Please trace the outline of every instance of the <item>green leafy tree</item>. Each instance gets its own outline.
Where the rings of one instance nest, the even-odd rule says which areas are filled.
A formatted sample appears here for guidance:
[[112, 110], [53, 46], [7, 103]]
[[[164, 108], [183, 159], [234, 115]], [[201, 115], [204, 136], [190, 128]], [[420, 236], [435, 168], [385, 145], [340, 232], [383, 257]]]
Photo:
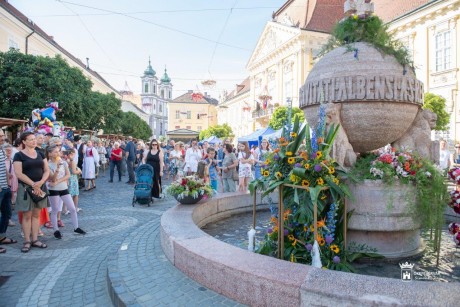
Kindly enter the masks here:
[[437, 119], [436, 126], [433, 130], [442, 131], [448, 130], [449, 126], [450, 118], [450, 114], [446, 110], [446, 99], [441, 96], [430, 93], [426, 93], [424, 97], [424, 102], [423, 109], [429, 109], [437, 115]]
[[64, 121], [65, 125], [69, 126], [82, 127], [81, 122], [83, 115], [83, 102], [90, 96], [92, 83], [89, 79], [85, 77], [79, 69], [70, 67], [59, 55], [54, 58], [39, 56], [26, 55], [12, 49], [5, 53], [0, 53], [0, 116], [5, 117], [21, 119], [28, 119], [31, 115], [31, 111], [36, 108], [43, 108], [48, 103], [52, 101], [58, 101], [62, 111], [57, 114], [58, 120]]
[[199, 135], [199, 139], [202, 140], [210, 137], [211, 136], [215, 136], [219, 138], [232, 137], [233, 133], [232, 129], [229, 125], [225, 123], [226, 124], [213, 126], [201, 131]]
[[149, 139], [152, 135], [152, 131], [148, 124], [137, 115], [130, 111], [128, 112], [122, 112], [120, 120], [120, 126], [121, 130], [120, 132], [124, 135], [129, 135], [139, 139]]
[[[287, 122], [288, 116], [288, 108], [283, 106], [282, 107], [278, 107], [274, 112], [270, 120], [269, 125], [272, 128], [276, 130], [281, 129], [286, 122]], [[304, 114], [302, 110], [298, 107], [294, 107], [293, 109], [292, 107], [292, 122], [294, 122], [295, 116], [299, 116], [300, 123], [301, 122], [303, 122], [305, 118], [304, 119]]]
[[119, 121], [121, 114], [121, 100], [116, 97], [113, 93], [107, 94], [103, 94], [99, 92], [91, 92], [87, 99], [82, 102], [82, 109], [83, 116], [80, 120], [80, 128], [96, 131], [102, 129], [105, 131], [118, 131], [121, 129]]

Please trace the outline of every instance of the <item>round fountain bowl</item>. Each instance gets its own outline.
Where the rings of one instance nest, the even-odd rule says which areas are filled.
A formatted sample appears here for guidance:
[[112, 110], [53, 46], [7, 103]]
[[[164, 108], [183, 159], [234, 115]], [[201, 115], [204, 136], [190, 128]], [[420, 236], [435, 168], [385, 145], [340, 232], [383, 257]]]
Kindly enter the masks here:
[[423, 102], [423, 84], [416, 79], [412, 70], [399, 64], [394, 57], [386, 55], [367, 43], [355, 43], [348, 48], [344, 47], [337, 48], [328, 53], [316, 63], [300, 90], [299, 97], [300, 108], [304, 111], [306, 119], [312, 126], [318, 122], [318, 109], [321, 102], [329, 102], [341, 104], [340, 120], [351, 144], [356, 152], [366, 152], [382, 147], [399, 139], [406, 132], [413, 122]]
[[420, 236], [420, 222], [417, 217], [416, 206], [416, 194], [414, 185], [396, 183], [390, 186], [379, 180], [366, 180], [362, 183], [354, 184], [349, 184], [351, 194], [353, 195], [353, 199], [347, 200], [347, 210], [355, 210], [348, 222], [347, 243], [356, 242], [358, 245], [365, 244], [372, 248], [376, 248], [378, 253], [389, 259], [399, 259], [416, 255], [423, 251], [423, 247], [422, 240]]

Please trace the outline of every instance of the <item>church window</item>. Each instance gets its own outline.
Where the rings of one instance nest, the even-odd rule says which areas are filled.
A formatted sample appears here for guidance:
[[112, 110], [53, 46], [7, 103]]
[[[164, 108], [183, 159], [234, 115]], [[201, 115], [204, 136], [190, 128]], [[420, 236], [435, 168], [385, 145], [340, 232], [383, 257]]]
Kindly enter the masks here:
[[164, 91], [162, 88], [161, 93], [161, 97], [164, 98]]
[[451, 43], [452, 45], [450, 31], [445, 31], [436, 35], [435, 40], [435, 44], [436, 52], [435, 50], [436, 60], [436, 71], [446, 70], [451, 68]]
[[156, 87], [154, 84], [153, 89], [153, 93], [156, 94]]
[[175, 114], [175, 118], [178, 119], [180, 118], [180, 111], [178, 110], [176, 110]]
[[159, 105], [159, 112], [162, 112], [162, 103], [160, 100]]
[[168, 91], [168, 98], [171, 99], [171, 91]]
[[144, 93], [148, 93], [148, 83], [145, 83], [144, 86]]

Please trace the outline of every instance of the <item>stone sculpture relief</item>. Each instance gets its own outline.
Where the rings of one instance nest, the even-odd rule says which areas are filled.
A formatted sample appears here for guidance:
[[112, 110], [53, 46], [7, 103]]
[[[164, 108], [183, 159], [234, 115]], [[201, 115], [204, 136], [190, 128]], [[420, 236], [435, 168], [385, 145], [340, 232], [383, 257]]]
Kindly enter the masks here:
[[[331, 151], [331, 157], [336, 160], [339, 165], [343, 167], [350, 167], [354, 165], [356, 161], [357, 156], [352, 147], [344, 130], [341, 125], [338, 132]], [[342, 104], [327, 103], [325, 105], [326, 121], [326, 129], [330, 129], [329, 128], [331, 124], [341, 124], [340, 115]]]
[[424, 110], [420, 109], [412, 125], [405, 133], [401, 138], [396, 141], [392, 143], [392, 146], [398, 149], [403, 150], [412, 150], [416, 152], [421, 156], [428, 159], [432, 159], [431, 150], [431, 131], [436, 125], [437, 115], [431, 111], [426, 109]]

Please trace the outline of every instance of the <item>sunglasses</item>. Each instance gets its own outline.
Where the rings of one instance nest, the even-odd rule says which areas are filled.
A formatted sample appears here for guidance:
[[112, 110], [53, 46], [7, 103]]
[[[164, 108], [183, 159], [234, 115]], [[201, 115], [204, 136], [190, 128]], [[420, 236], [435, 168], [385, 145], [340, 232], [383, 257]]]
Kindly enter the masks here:
[[152, 145], [159, 145], [157, 143], [153, 143]]

